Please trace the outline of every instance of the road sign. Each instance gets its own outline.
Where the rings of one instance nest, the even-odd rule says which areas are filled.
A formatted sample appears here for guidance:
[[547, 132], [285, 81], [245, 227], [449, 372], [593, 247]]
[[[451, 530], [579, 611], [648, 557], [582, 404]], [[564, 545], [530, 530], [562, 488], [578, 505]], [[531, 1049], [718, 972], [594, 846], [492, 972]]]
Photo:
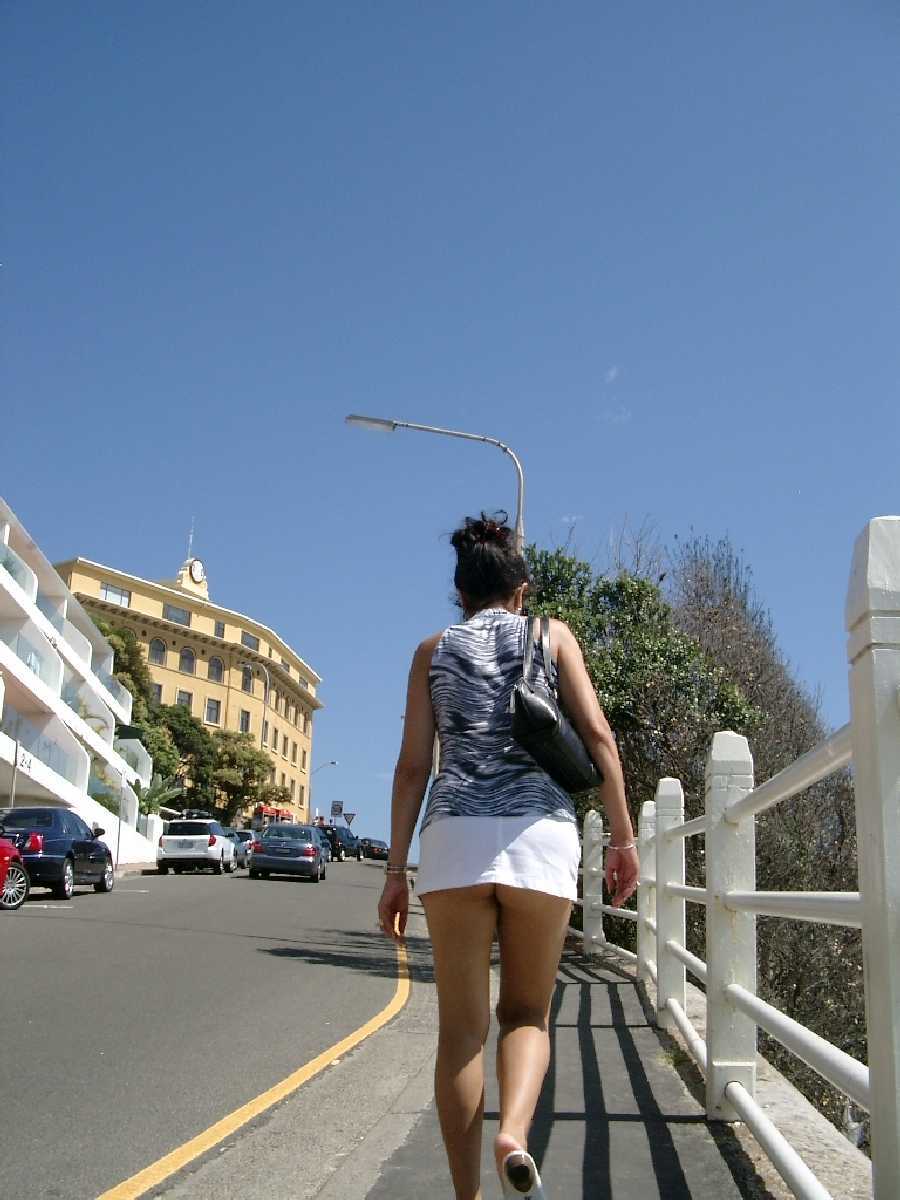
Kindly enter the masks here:
[[353, 819], [355, 818], [356, 814], [355, 812], [344, 812], [343, 816], [348, 826], [352, 824]]
[[331, 801], [331, 816], [336, 817], [341, 816], [343, 812], [343, 801]]

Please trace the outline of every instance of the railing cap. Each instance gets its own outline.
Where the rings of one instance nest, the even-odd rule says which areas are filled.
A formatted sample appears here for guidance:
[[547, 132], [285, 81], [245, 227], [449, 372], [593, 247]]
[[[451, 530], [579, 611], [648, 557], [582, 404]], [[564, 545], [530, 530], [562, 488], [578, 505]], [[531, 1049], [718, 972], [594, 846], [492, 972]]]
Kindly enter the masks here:
[[900, 613], [900, 516], [881, 516], [868, 522], [857, 538], [854, 546], [845, 611], [846, 629], [851, 630], [868, 612], [885, 612]]
[[720, 731], [714, 734], [706, 768], [707, 776], [714, 774], [752, 774], [753, 762], [747, 738], [732, 731]]
[[667, 814], [683, 814], [684, 800], [682, 785], [679, 779], [665, 776], [658, 781], [655, 797], [657, 814], [664, 810]]

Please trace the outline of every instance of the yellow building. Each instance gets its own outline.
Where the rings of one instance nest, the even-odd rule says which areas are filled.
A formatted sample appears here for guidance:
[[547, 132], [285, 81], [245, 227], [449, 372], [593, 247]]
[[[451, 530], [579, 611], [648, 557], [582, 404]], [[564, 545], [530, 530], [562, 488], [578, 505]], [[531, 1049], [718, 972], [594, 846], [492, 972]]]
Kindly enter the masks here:
[[182, 704], [208, 727], [247, 732], [268, 752], [272, 762], [271, 782], [284, 786], [291, 796], [290, 815], [297, 821], [309, 820], [309, 776], [312, 753], [313, 715], [321, 705], [315, 694], [321, 679], [273, 630], [255, 620], [210, 602], [205, 567], [199, 558], [188, 558], [173, 581], [152, 582], [79, 557], [56, 565], [59, 575], [88, 611], [102, 619], [133, 630], [145, 655], [160, 704]]

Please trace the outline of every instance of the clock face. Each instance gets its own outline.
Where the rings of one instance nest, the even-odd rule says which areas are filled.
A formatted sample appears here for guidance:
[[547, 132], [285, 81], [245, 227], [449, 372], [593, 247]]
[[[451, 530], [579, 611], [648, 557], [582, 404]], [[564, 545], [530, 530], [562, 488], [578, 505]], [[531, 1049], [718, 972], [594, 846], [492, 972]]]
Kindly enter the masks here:
[[200, 559], [193, 559], [190, 565], [190, 575], [192, 580], [198, 584], [204, 581], [205, 575], [204, 565]]

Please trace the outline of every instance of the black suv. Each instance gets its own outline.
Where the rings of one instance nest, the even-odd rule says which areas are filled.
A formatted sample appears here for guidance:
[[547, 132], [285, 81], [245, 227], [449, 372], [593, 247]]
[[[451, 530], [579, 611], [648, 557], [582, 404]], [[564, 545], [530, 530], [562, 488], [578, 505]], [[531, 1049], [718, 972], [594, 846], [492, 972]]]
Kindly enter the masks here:
[[[332, 838], [333, 854], [337, 861], [342, 861], [346, 858], [354, 858], [361, 862], [363, 855], [358, 838], [347, 827], [329, 827], [329, 831]], [[335, 845], [340, 846], [340, 854], [335, 851]]]
[[92, 831], [78, 815], [64, 807], [17, 807], [0, 811], [0, 832], [19, 849], [33, 886], [51, 888], [57, 899], [70, 900], [77, 883], [91, 883], [97, 892], [109, 892], [114, 888], [115, 874], [110, 848], [100, 839], [105, 830], [98, 827]]

